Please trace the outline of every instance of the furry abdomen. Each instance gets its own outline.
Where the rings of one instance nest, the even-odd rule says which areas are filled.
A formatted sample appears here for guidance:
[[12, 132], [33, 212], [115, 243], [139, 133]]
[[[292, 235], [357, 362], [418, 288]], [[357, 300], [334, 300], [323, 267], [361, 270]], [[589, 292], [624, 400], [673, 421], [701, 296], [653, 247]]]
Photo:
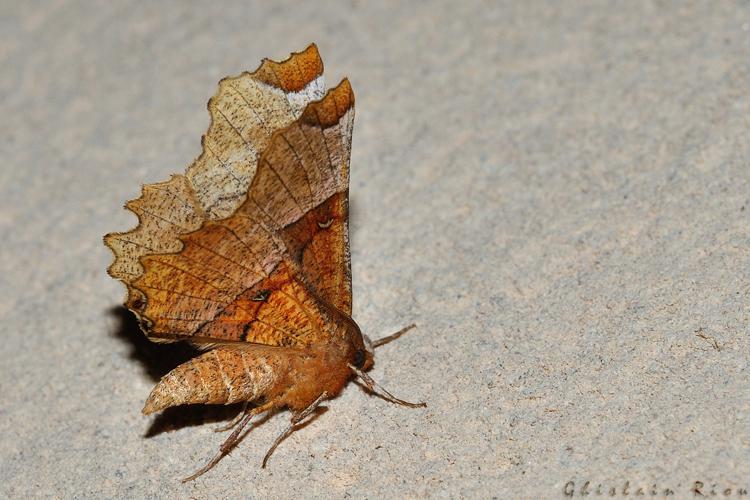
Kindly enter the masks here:
[[287, 407], [296, 411], [304, 409], [325, 391], [331, 397], [337, 395], [351, 376], [345, 360], [339, 360], [326, 351], [314, 349], [304, 352], [279, 348], [266, 348], [250, 349], [218, 347], [179, 366], [164, 376], [150, 394], [142, 412], [148, 414], [182, 404], [229, 404], [262, 399], [266, 402], [272, 402], [275, 408]]
[[143, 413], [148, 414], [178, 405], [195, 403], [218, 404], [229, 404], [244, 401], [251, 401], [271, 391], [276, 384], [279, 373], [285, 372], [284, 359], [270, 359], [266, 356], [241, 350], [216, 348], [179, 366], [164, 376], [151, 392], [144, 406]]

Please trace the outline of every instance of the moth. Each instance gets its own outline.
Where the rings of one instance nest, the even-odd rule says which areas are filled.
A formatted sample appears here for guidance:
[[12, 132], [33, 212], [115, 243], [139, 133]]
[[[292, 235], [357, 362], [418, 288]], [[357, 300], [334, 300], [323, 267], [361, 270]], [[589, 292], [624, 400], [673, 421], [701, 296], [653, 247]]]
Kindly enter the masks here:
[[141, 196], [124, 205], [138, 216], [138, 226], [128, 232], [107, 234], [103, 240], [116, 256], [107, 272], [127, 286], [125, 306], [135, 314], [146, 336], [155, 342], [189, 342], [205, 352], [167, 373], [150, 393], [142, 412], [146, 415], [182, 404], [229, 404], [245, 402], [243, 410], [225, 429], [234, 428], [214, 458], [184, 481], [194, 479], [214, 467], [237, 443], [243, 430], [255, 416], [285, 409], [291, 410], [291, 423], [270, 447], [262, 462], [263, 468], [277, 445], [324, 401], [338, 395], [350, 380], [358, 377], [368, 389], [397, 404], [411, 407], [424, 406], [393, 397], [366, 373], [374, 364], [374, 348], [401, 336], [408, 328], [372, 343], [352, 318], [352, 293], [348, 223], [349, 167], [355, 98], [347, 78], [326, 93], [323, 81], [323, 65], [315, 44], [279, 63], [266, 58], [254, 72], [221, 79], [217, 93], [207, 102], [211, 123], [202, 140], [202, 153], [184, 172], [160, 183], [144, 185]]

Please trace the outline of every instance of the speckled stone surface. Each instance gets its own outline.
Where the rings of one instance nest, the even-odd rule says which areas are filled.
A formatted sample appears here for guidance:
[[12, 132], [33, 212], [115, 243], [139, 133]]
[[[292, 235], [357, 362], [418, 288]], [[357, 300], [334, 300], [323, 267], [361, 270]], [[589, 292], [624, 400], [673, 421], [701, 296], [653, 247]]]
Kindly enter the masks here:
[[[585, 481], [617, 494], [671, 490], [687, 498], [694, 480], [721, 493], [750, 487], [750, 307], [750, 5], [743, 2], [220, 2], [5, 2], [0, 3], [0, 141], [3, 157], [0, 173], [0, 329], [0, 497], [124, 498], [407, 497], [560, 498], [573, 480], [577, 498]], [[188, 485], [178, 481], [214, 454], [223, 437], [212, 428], [233, 415], [229, 408], [179, 408], [153, 420], [140, 415], [141, 405], [158, 378], [192, 353], [187, 348], [150, 345], [119, 306], [125, 288], [104, 273], [112, 255], [101, 243], [103, 233], [132, 227], [135, 217], [120, 208], [141, 186], [182, 170], [197, 155], [208, 118], [205, 105], [221, 77], [256, 67], [262, 57], [282, 58], [317, 41], [330, 85], [348, 74], [357, 95], [351, 186], [355, 320], [374, 338], [416, 321], [420, 328], [380, 351], [372, 375], [398, 396], [430, 403], [424, 410], [397, 408], [351, 384], [318, 418], [282, 443], [265, 471], [259, 467], [263, 454], [289, 417], [282, 413], [259, 426], [209, 474]]]

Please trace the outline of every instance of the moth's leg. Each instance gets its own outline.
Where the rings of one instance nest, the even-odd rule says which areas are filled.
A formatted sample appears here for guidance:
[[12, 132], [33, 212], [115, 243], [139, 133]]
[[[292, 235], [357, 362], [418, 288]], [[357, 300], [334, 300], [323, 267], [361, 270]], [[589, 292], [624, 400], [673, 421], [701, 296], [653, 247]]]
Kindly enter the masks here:
[[250, 401], [245, 401], [240, 411], [231, 421], [224, 425], [216, 427], [213, 432], [223, 432], [228, 430], [236, 426], [241, 420], [247, 411], [248, 406]]
[[403, 328], [395, 333], [379, 339], [372, 342], [372, 347], [376, 348], [383, 345], [395, 340], [410, 330], [416, 327], [416, 324], [412, 324]]
[[276, 439], [265, 455], [262, 463], [262, 467], [265, 468], [268, 460], [276, 448], [287, 436], [293, 432], [295, 426], [315, 411], [322, 401], [328, 397], [328, 393], [324, 391], [318, 398], [305, 409], [300, 412], [293, 415], [290, 424]]
[[419, 407], [427, 407], [426, 403], [422, 402], [418, 403], [413, 403], [402, 400], [392, 395], [375, 381], [365, 372], [350, 364], [348, 364], [349, 368], [360, 378], [370, 391], [379, 395], [385, 399], [396, 404], [414, 408]]
[[273, 409], [274, 402], [269, 402], [264, 405], [252, 409], [244, 414], [244, 416], [230, 436], [222, 444], [219, 451], [210, 462], [191, 475], [183, 479], [182, 482], [187, 482], [195, 479], [212, 468], [236, 445], [239, 440], [240, 435], [245, 426], [257, 415], [269, 410]]

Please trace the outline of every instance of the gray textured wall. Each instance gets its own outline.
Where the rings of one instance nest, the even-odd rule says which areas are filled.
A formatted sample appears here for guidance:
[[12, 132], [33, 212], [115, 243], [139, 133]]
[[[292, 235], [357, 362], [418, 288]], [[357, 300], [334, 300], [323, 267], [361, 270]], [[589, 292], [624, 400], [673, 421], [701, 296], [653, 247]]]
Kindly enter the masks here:
[[[0, 321], [4, 343], [0, 356], [0, 496], [109, 497], [403, 496], [561, 497], [567, 481], [617, 486], [670, 488], [686, 497], [695, 479], [720, 489], [750, 488], [750, 424], [748, 315], [750, 214], [750, 6], [745, 2], [352, 2], [348, 3], [242, 2], [6, 2], [0, 4], [0, 235]], [[430, 402], [424, 411], [397, 408], [350, 385], [325, 414], [281, 444], [266, 471], [258, 468], [265, 449], [288, 420], [285, 413], [256, 428], [214, 471], [189, 485], [177, 481], [213, 454], [223, 437], [211, 429], [231, 413], [221, 409], [181, 409], [151, 421], [138, 413], [157, 377], [190, 354], [186, 349], [149, 345], [118, 308], [124, 289], [103, 272], [112, 259], [100, 236], [135, 223], [121, 203], [138, 195], [140, 183], [157, 181], [183, 169], [199, 151], [199, 139], [209, 121], [204, 105], [221, 77], [256, 67], [261, 57], [283, 58], [313, 41], [319, 44], [330, 84], [348, 74], [357, 95], [351, 186], [355, 320], [374, 338], [416, 320], [419, 329], [379, 352], [373, 376], [399, 396]]]

